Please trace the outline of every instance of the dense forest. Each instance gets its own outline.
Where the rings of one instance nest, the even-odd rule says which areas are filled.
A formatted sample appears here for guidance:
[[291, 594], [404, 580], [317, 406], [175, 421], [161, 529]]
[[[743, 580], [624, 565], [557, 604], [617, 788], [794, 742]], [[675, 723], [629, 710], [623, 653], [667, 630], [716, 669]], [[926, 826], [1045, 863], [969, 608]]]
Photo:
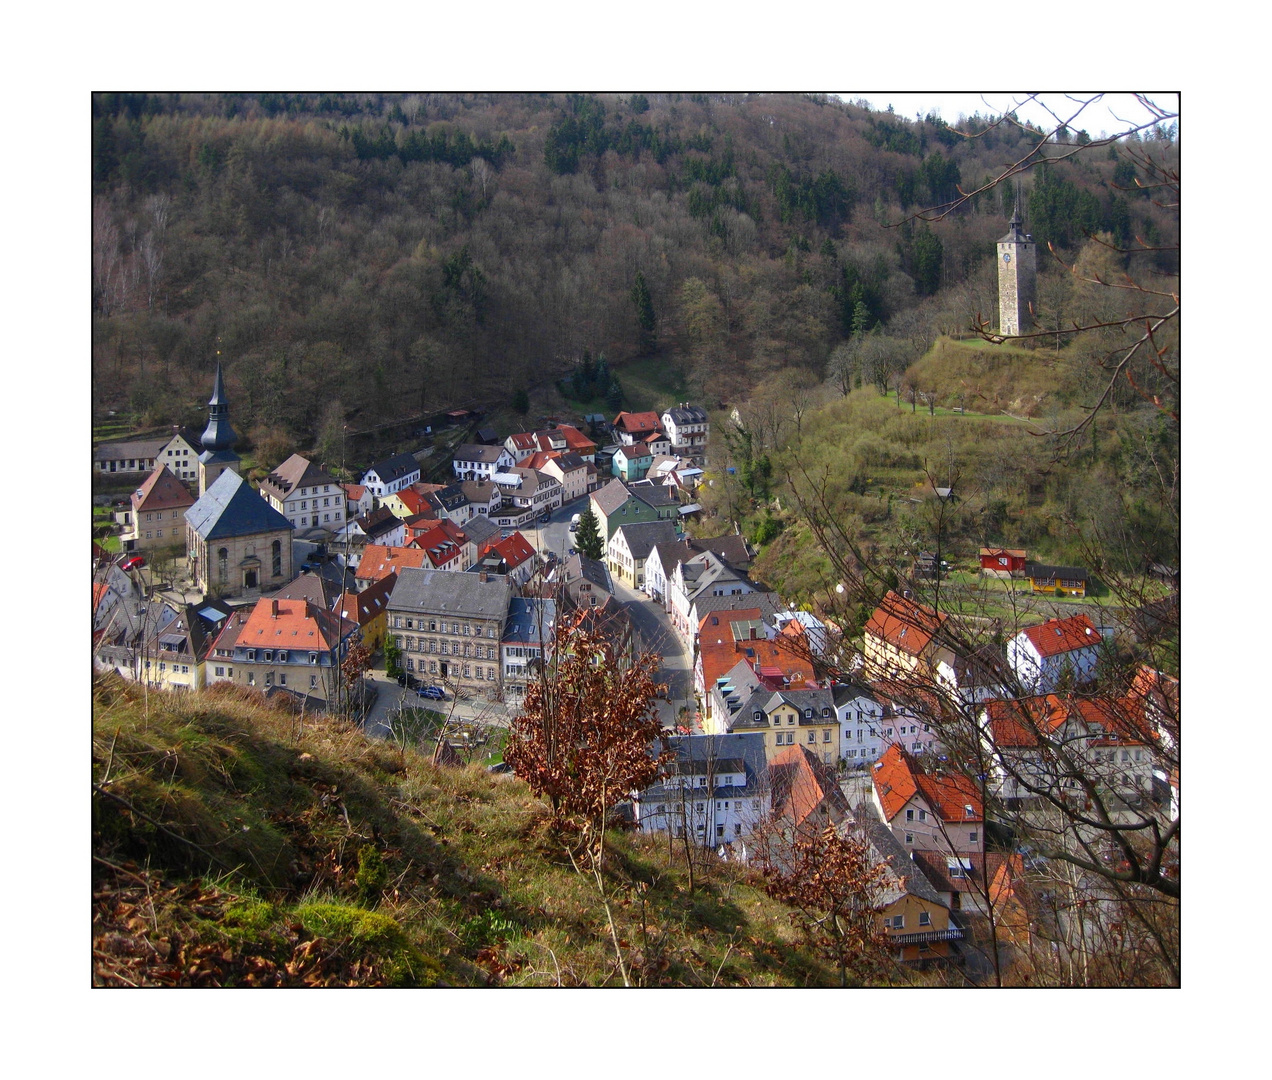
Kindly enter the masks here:
[[[928, 345], [932, 330], [965, 331], [973, 312], [993, 309], [992, 245], [1020, 192], [999, 185], [934, 224], [905, 220], [915, 210], [952, 201], [1025, 153], [1038, 132], [971, 117], [958, 132], [935, 117], [917, 123], [822, 97], [739, 95], [155, 95], [101, 94], [93, 100], [94, 411], [123, 410], [140, 426], [197, 420], [219, 347], [245, 431], [279, 428], [300, 447], [315, 447], [339, 415], [360, 428], [372, 420], [497, 401], [566, 373], [585, 349], [606, 354], [612, 364], [652, 351], [730, 404], [774, 372], [791, 368], [822, 378], [834, 347], [877, 328]], [[1134, 189], [1135, 164], [1112, 147], [1029, 175], [1023, 196], [1034, 237], [1069, 247], [1098, 230], [1170, 248], [1174, 225]], [[886, 361], [901, 370], [917, 357], [902, 350]], [[647, 292], [644, 311], [632, 299], [638, 276]]]

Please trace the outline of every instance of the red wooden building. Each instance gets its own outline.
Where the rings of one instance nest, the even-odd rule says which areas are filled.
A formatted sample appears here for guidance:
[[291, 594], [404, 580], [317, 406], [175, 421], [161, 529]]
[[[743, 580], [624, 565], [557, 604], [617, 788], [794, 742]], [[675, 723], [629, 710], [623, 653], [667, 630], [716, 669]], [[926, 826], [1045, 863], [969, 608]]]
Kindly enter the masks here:
[[1025, 550], [990, 547], [980, 548], [980, 564], [982, 574], [1002, 577], [1019, 576], [1023, 574], [1028, 556]]

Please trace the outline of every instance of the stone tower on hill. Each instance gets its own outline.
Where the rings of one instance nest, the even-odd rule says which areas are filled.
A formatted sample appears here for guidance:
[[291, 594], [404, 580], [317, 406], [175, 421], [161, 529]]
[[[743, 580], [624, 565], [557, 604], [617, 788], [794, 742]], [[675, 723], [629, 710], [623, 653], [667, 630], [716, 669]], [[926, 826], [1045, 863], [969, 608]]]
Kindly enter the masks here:
[[999, 292], [999, 335], [1015, 336], [1030, 332], [1034, 326], [1033, 311], [1036, 276], [1036, 257], [1035, 244], [1030, 235], [1021, 233], [1018, 203], [1009, 224], [1009, 232], [997, 241]]
[[222, 473], [228, 470], [237, 473], [241, 462], [239, 456], [231, 449], [237, 440], [237, 436], [230, 424], [228, 416], [229, 408], [224, 386], [221, 363], [218, 359], [213, 394], [209, 402], [209, 421], [200, 441], [204, 449], [199, 458], [199, 496], [204, 495]]

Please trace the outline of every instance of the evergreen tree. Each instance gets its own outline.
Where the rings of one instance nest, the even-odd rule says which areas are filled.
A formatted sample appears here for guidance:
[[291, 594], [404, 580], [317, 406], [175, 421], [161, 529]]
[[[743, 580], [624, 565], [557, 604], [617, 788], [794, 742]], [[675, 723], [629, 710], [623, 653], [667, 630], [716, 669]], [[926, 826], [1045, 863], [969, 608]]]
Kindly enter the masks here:
[[934, 294], [940, 285], [941, 268], [943, 257], [943, 246], [940, 239], [925, 225], [915, 235], [913, 245], [913, 273], [916, 291], [919, 295], [926, 296]]
[[511, 405], [515, 412], [524, 416], [529, 410], [529, 401], [528, 392], [525, 387], [517, 387], [514, 391], [511, 401]]
[[630, 294], [636, 309], [639, 332], [639, 340], [638, 355], [648, 355], [655, 351], [657, 346], [656, 318], [650, 293], [642, 272], [637, 271], [634, 285]]
[[590, 507], [581, 514], [576, 535], [575, 546], [582, 555], [595, 560], [601, 560], [604, 554], [603, 547], [599, 531], [599, 523], [593, 510]]
[[606, 402], [610, 409], [617, 411], [621, 410], [623, 404], [624, 392], [619, 380], [616, 376], [611, 379], [606, 395]]

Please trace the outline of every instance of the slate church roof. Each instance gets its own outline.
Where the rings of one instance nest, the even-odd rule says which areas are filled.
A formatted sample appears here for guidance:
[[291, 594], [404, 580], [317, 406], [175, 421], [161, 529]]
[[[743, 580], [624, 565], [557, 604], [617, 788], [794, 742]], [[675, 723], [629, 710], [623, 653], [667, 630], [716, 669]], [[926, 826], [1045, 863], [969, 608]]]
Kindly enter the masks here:
[[185, 514], [186, 521], [204, 541], [293, 529], [293, 525], [263, 498], [236, 472], [226, 471], [219, 476], [206, 492]]

